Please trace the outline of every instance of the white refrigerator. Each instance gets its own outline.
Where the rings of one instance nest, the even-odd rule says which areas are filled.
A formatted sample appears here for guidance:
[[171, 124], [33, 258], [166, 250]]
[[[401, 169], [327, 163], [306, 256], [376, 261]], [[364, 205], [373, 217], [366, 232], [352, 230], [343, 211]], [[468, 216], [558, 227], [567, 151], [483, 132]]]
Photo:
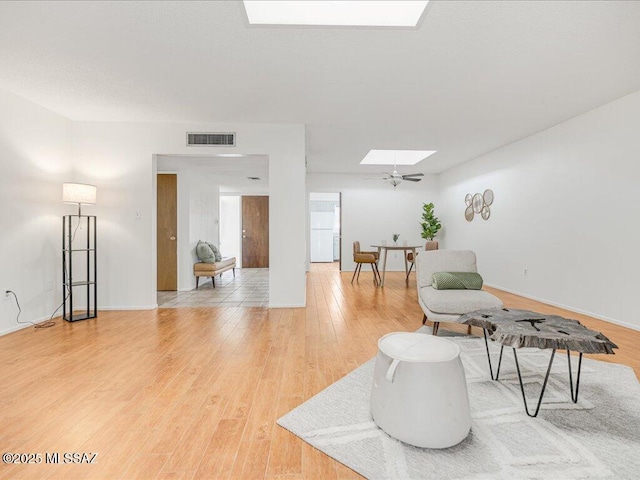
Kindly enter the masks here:
[[310, 239], [310, 262], [333, 262], [334, 258], [333, 251], [333, 236], [334, 212], [310, 212], [310, 219], [311, 234]]

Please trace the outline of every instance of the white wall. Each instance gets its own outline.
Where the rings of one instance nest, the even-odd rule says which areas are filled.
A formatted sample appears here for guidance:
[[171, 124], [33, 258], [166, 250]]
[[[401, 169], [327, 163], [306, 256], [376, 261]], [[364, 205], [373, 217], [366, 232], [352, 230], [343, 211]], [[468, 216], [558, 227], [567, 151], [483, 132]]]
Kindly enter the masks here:
[[[185, 131], [233, 131], [237, 133], [237, 146], [233, 148], [218, 148], [215, 153], [265, 154], [269, 156], [270, 204], [270, 307], [304, 306], [305, 300], [305, 158], [304, 129], [303, 125], [243, 124], [134, 123], [78, 122], [73, 125], [74, 158], [81, 174], [91, 178], [99, 187], [100, 203], [96, 208], [100, 227], [99, 283], [103, 286], [99, 292], [102, 308], [150, 308], [156, 305], [155, 256], [155, 171], [152, 159], [154, 154], [211, 154], [211, 147], [185, 147]], [[135, 211], [141, 212], [141, 218], [136, 218]]]
[[189, 283], [180, 287], [181, 290], [190, 290], [195, 287], [195, 279], [193, 275], [193, 263], [198, 261], [195, 249], [199, 239], [219, 246], [219, 211], [220, 207], [219, 196], [219, 186], [212, 178], [198, 174], [197, 172], [192, 171], [188, 173], [190, 183], [189, 232], [189, 241], [187, 245], [190, 253], [188, 264], [180, 265], [184, 275], [189, 279]]
[[[178, 273], [177, 284], [178, 291], [187, 291], [195, 287], [195, 281], [193, 277], [193, 269], [194, 255], [191, 250], [190, 212], [191, 202], [191, 188], [190, 175], [184, 171], [177, 171], [177, 213], [177, 269]], [[159, 168], [157, 173], [161, 173]]]
[[309, 198], [310, 201], [321, 201], [340, 202], [340, 194], [336, 192], [334, 193], [311, 192], [310, 191]]
[[63, 117], [6, 91], [0, 89], [0, 200], [0, 322], [0, 335], [23, 327], [16, 323], [17, 308], [13, 299], [5, 300], [4, 290], [12, 290], [17, 294], [22, 308], [21, 321], [39, 321], [49, 317], [62, 300], [61, 269], [61, 215], [76, 213], [77, 207], [62, 204], [62, 182], [82, 179], [74, 179], [71, 169], [71, 155], [70, 142], [71, 122]]
[[269, 196], [269, 190], [268, 179], [262, 179], [265, 181], [258, 184], [243, 185], [241, 186], [235, 185], [230, 187], [225, 185], [220, 184], [220, 191], [221, 195], [232, 196], [246, 196], [244, 195], [253, 196]]
[[[640, 91], [547, 130], [497, 150], [442, 174], [439, 185], [443, 208], [439, 212], [446, 229], [443, 237], [446, 248], [472, 249], [477, 252], [480, 270], [487, 282], [497, 287], [635, 328], [640, 329], [636, 298], [640, 289], [640, 253], [640, 224], [638, 220], [638, 203], [640, 171]], [[478, 217], [467, 223], [463, 217], [465, 193], [483, 192], [487, 188], [494, 189], [495, 199], [490, 219], [485, 221]], [[528, 276], [523, 275], [523, 268], [528, 268]]]
[[219, 246], [219, 186], [208, 178], [195, 174], [192, 171], [189, 175], [190, 179], [190, 236], [191, 249], [193, 252], [199, 239]]
[[220, 195], [220, 249], [223, 256], [228, 257], [236, 257], [237, 267], [241, 267], [242, 263], [241, 246], [241, 197], [238, 195]]
[[[406, 241], [410, 244], [424, 245], [425, 240], [421, 238], [421, 217], [423, 203], [434, 202], [436, 215], [440, 214], [440, 207], [436, 190], [436, 177], [426, 175], [421, 182], [414, 183], [404, 182], [395, 188], [386, 182], [364, 179], [363, 175], [309, 173], [307, 177], [307, 187], [309, 192], [342, 192], [342, 253], [341, 266], [342, 270], [353, 271], [355, 267], [352, 254], [354, 241], [360, 241], [362, 250], [373, 250], [369, 245], [386, 240], [390, 245], [394, 233], [400, 234], [399, 243]], [[402, 252], [392, 252], [387, 263], [387, 271], [404, 271], [404, 261]]]
[[301, 307], [306, 305], [306, 280], [305, 276], [307, 255], [306, 198], [305, 133], [303, 126], [295, 126], [289, 130], [285, 129], [281, 132], [273, 131], [273, 137], [267, 136], [264, 141], [277, 142], [279, 138], [287, 138], [287, 148], [269, 157], [269, 277], [269, 307]]

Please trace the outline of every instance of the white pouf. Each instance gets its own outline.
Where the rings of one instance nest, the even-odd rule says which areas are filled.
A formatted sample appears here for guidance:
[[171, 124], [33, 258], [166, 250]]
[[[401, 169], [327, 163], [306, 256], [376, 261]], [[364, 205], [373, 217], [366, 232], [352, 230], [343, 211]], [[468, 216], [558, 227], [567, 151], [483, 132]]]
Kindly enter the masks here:
[[456, 445], [466, 438], [470, 430], [471, 420], [466, 380], [457, 345], [443, 338], [419, 333], [394, 332], [379, 339], [371, 401], [371, 413], [376, 424], [391, 436], [411, 445], [426, 448], [446, 448]]

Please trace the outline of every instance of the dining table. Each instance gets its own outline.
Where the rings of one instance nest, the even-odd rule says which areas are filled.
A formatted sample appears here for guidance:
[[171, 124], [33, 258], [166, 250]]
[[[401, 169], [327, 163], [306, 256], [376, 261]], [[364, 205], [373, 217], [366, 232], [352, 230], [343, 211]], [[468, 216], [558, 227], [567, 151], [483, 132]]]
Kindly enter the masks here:
[[[387, 259], [389, 251], [403, 251], [403, 255], [405, 267], [405, 280], [408, 288], [409, 283], [409, 265], [407, 259], [407, 253], [411, 251], [415, 262], [416, 254], [416, 249], [421, 248], [423, 245], [401, 245], [393, 244], [389, 245], [385, 244], [372, 244], [371, 247], [376, 248], [380, 259], [382, 260], [382, 276], [380, 284], [380, 288], [384, 286]], [[384, 259], [382, 259], [382, 255], [384, 252]]]

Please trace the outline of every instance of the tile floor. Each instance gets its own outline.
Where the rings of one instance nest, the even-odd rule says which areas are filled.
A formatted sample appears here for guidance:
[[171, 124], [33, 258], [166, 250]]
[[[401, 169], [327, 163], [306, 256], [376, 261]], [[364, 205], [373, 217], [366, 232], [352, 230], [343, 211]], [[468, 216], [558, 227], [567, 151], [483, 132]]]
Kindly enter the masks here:
[[267, 307], [269, 288], [268, 269], [253, 269], [247, 268], [237, 269], [235, 279], [231, 271], [223, 273], [222, 277], [216, 276], [216, 289], [212, 288], [211, 280], [201, 276], [199, 290], [183, 291], [157, 291], [157, 301], [160, 308], [193, 307]]

